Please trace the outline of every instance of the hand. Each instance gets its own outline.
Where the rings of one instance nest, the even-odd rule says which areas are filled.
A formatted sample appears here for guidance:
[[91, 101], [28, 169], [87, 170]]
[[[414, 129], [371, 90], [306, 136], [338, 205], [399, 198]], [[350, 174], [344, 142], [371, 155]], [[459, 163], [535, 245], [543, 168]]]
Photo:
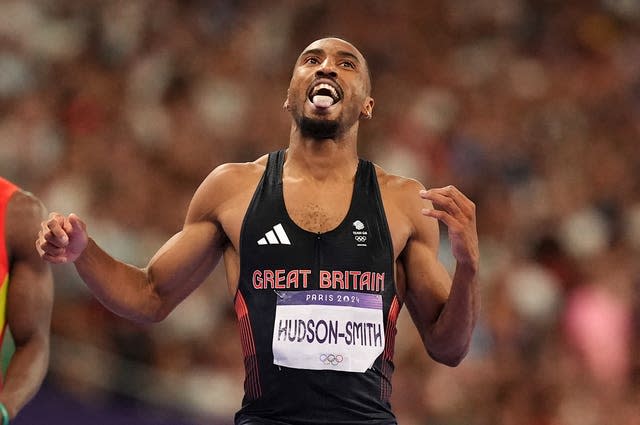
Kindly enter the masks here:
[[75, 214], [71, 214], [67, 217], [57, 213], [51, 213], [48, 220], [42, 222], [36, 243], [36, 248], [42, 259], [55, 264], [60, 264], [74, 262], [82, 253], [86, 247], [88, 242], [88, 236], [85, 223]]
[[457, 261], [471, 266], [476, 270], [479, 262], [479, 252], [476, 222], [475, 204], [455, 187], [450, 185], [446, 187], [420, 191], [420, 195], [423, 199], [430, 200], [435, 208], [426, 208], [421, 211], [423, 215], [435, 218], [446, 224], [451, 245], [453, 255]]

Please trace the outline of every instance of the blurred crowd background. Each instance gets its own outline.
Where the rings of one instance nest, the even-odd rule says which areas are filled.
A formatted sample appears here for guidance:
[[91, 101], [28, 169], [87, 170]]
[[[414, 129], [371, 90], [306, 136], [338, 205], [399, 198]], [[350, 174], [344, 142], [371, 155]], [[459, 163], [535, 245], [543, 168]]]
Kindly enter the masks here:
[[[301, 50], [316, 38], [333, 34], [352, 41], [367, 56], [373, 77], [374, 119], [361, 124], [360, 153], [395, 173], [417, 178], [428, 188], [454, 183], [476, 202], [481, 250], [482, 311], [469, 356], [454, 370], [429, 360], [407, 315], [401, 315], [396, 349], [393, 404], [402, 425], [640, 425], [640, 16], [639, 0], [396, 0], [343, 1], [67, 0], [3, 0], [0, 4], [0, 173], [41, 197], [50, 210], [82, 215], [96, 241], [121, 260], [143, 267], [163, 242], [180, 229], [190, 198], [202, 179], [220, 163], [250, 160], [288, 144], [289, 118], [282, 108], [293, 64]], [[138, 326], [110, 314], [91, 297], [70, 266], [57, 267], [51, 367], [43, 389], [15, 423], [94, 423], [151, 424], [229, 424], [241, 401], [243, 369], [232, 302], [221, 267], [162, 324]], [[441, 257], [450, 269], [454, 265], [443, 228]]]

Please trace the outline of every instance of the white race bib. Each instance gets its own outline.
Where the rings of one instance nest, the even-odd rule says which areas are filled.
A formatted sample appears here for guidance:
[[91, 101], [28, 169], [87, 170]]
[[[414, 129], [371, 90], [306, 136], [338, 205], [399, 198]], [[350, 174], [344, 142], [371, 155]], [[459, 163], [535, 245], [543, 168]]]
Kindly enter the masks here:
[[382, 296], [377, 294], [341, 291], [312, 290], [279, 292], [276, 310], [272, 344], [274, 364], [291, 368], [319, 370], [334, 370], [352, 372], [364, 372], [373, 365], [374, 361], [383, 351], [385, 343]]

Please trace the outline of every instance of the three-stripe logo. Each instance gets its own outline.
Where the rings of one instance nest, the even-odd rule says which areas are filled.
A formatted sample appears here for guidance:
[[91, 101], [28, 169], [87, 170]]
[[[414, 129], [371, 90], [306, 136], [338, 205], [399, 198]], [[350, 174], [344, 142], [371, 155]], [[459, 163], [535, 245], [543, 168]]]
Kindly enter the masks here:
[[281, 223], [276, 224], [278, 225], [273, 226], [273, 229], [268, 231], [263, 238], [259, 239], [257, 242], [258, 245], [276, 245], [280, 244], [285, 245], [292, 245]]

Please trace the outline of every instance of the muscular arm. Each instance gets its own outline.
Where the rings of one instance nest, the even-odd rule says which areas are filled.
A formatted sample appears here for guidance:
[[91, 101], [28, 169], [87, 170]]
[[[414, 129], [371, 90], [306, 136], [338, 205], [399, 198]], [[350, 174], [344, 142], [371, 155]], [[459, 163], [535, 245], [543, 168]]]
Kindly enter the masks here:
[[187, 296], [198, 287], [219, 261], [222, 251], [219, 241], [221, 234], [216, 225], [206, 222], [185, 223], [183, 229], [166, 242], [154, 256], [144, 269], [117, 260], [100, 248], [93, 239], [89, 239], [85, 250], [75, 262], [75, 266], [80, 276], [98, 300], [111, 311], [128, 319], [139, 322], [154, 322], [162, 320]]
[[[426, 204], [419, 198], [420, 186], [416, 183], [405, 189], [411, 198], [407, 200], [408, 214], [413, 225], [413, 231], [400, 257], [400, 262], [406, 277], [406, 292], [405, 301], [412, 318], [431, 357], [440, 362], [452, 366], [459, 364], [468, 351], [472, 332], [478, 315], [479, 300], [477, 279], [478, 261], [478, 245], [475, 224], [475, 210], [473, 204], [456, 189], [451, 187], [422, 192], [422, 198], [429, 200]], [[437, 219], [441, 221], [447, 226], [453, 253], [457, 261], [455, 272], [452, 278], [438, 259], [439, 232]], [[432, 208], [434, 203], [438, 209]]]
[[120, 316], [139, 322], [161, 321], [188, 295], [200, 285], [216, 266], [222, 254], [226, 238], [217, 219], [219, 210], [231, 191], [228, 176], [222, 166], [211, 173], [195, 193], [189, 208], [183, 229], [166, 242], [143, 269], [121, 262], [102, 250], [87, 234], [85, 225], [73, 213], [67, 218], [56, 215], [43, 224], [37, 244], [44, 259], [54, 263], [62, 263], [73, 261], [80, 276], [99, 301], [109, 309]]
[[6, 407], [12, 419], [39, 389], [48, 368], [50, 324], [53, 299], [53, 286], [50, 267], [40, 259], [34, 247], [32, 238], [45, 214], [44, 208], [39, 201], [32, 196], [23, 192], [16, 192], [9, 202], [6, 220], [6, 241], [11, 264], [9, 287], [7, 298], [7, 322], [15, 343], [16, 349], [8, 368], [3, 389], [0, 395], [0, 400]]

